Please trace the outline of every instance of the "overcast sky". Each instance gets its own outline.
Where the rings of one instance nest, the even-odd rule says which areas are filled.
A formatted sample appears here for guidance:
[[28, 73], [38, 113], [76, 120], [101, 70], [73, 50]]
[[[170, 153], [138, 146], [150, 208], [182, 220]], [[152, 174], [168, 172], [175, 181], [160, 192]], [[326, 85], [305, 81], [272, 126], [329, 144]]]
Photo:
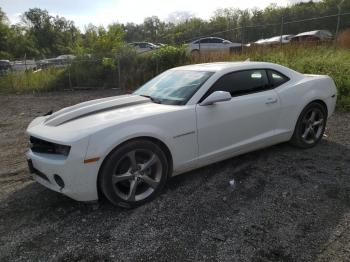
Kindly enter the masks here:
[[208, 19], [216, 9], [230, 7], [241, 8], [241, 9], [254, 7], [263, 8], [274, 2], [281, 6], [285, 6], [292, 3], [301, 2], [297, 0], [205, 0], [196, 1], [182, 0], [92, 0], [22, 0], [1, 0], [0, 6], [7, 15], [11, 23], [17, 23], [19, 20], [19, 15], [30, 8], [38, 7], [42, 9], [46, 9], [53, 15], [63, 16], [74, 21], [76, 25], [83, 29], [85, 25], [91, 23], [95, 25], [101, 25], [105, 26], [114, 22], [119, 22], [123, 23], [127, 22], [142, 23], [145, 17], [155, 15], [164, 20], [168, 18], [171, 13], [178, 11], [185, 11], [193, 14], [198, 17]]

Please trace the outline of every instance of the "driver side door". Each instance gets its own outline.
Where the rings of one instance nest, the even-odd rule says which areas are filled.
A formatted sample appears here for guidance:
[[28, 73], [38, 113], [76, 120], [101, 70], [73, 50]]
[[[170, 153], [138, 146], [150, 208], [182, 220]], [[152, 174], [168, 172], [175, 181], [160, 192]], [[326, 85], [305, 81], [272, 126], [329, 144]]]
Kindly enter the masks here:
[[218, 91], [225, 91], [230, 93], [232, 97], [231, 101], [221, 102], [206, 106], [196, 105], [199, 153], [198, 164], [203, 165], [209, 164], [226, 158], [274, 143], [274, 135], [277, 121], [279, 114], [280, 103], [277, 93], [271, 87], [266, 70], [261, 70], [248, 70], [230, 73], [221, 77], [208, 91], [201, 101], [213, 92]]

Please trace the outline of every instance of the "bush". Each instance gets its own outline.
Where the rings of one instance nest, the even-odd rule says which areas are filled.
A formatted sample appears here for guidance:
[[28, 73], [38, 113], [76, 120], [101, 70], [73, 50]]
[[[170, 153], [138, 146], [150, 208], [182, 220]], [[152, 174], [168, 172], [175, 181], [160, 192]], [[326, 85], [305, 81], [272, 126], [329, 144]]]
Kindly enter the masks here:
[[64, 88], [65, 84], [64, 79], [64, 69], [55, 69], [51, 68], [46, 70], [41, 70], [34, 72], [31, 71], [27, 72], [17, 72], [8, 74], [0, 77], [0, 93], [13, 93], [32, 92], [36, 92], [60, 89]]
[[211, 55], [202, 56], [195, 59], [187, 54], [184, 47], [178, 47], [166, 46], [156, 50], [142, 54], [138, 54], [132, 49], [128, 47], [123, 47], [117, 56], [106, 58], [82, 57], [75, 59], [69, 67], [62, 69], [49, 68], [39, 72], [13, 73], [0, 78], [0, 92], [20, 92], [53, 90], [78, 86], [85, 87], [105, 88], [116, 87], [132, 91], [156, 75], [170, 68], [195, 62], [232, 61], [243, 61], [247, 59], [254, 61], [263, 61], [277, 63], [291, 68], [302, 73], [319, 74], [325, 74], [330, 76], [335, 80], [338, 90], [338, 97], [337, 108], [343, 110], [350, 110], [350, 49], [337, 48], [332, 45], [324, 46], [303, 46], [285, 45], [281, 47], [257, 47], [246, 49], [241, 54]]
[[136, 54], [135, 50], [125, 49], [118, 57], [118, 62], [120, 63], [121, 83], [122, 87], [128, 90], [133, 90], [135, 89], [152, 78], [156, 75], [164, 71], [173, 67], [182, 65], [187, 63], [188, 59], [185, 48], [181, 47], [165, 46], [153, 51], [147, 52], [140, 54]]
[[86, 87], [107, 88], [116, 87], [116, 69], [115, 60], [110, 58], [96, 59], [95, 58], [81, 59], [77, 59], [72, 61], [71, 65], [65, 70], [65, 77], [72, 87]]

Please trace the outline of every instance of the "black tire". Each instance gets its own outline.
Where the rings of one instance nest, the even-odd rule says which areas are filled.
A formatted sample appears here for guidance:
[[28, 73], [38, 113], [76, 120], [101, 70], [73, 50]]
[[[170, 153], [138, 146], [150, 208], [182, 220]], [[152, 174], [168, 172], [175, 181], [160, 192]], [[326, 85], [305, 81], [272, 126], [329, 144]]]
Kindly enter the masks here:
[[[318, 102], [312, 102], [306, 106], [301, 113], [299, 117], [292, 137], [290, 143], [295, 146], [301, 148], [310, 148], [315, 146], [322, 138], [325, 130], [327, 119], [327, 111], [326, 107], [322, 104]], [[323, 122], [314, 126], [315, 123], [321, 121]], [[315, 115], [311, 121], [313, 111]]]
[[191, 51], [191, 55], [197, 58], [198, 57], [200, 56], [200, 51], [196, 49]]
[[[99, 177], [99, 186], [106, 198], [114, 205], [126, 208], [134, 208], [152, 200], [161, 192], [168, 178], [168, 162], [166, 156], [157, 144], [147, 140], [133, 140], [122, 145], [111, 152], [105, 160], [101, 169]], [[146, 166], [148, 163], [149, 167]]]

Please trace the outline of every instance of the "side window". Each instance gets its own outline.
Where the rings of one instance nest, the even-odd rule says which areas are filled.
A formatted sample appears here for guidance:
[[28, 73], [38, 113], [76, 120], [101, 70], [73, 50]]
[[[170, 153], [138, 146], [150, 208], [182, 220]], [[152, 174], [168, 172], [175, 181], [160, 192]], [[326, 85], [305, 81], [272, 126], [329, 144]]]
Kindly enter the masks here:
[[282, 74], [276, 71], [272, 70], [268, 70], [268, 73], [272, 87], [277, 87], [289, 81], [289, 78]]
[[234, 72], [226, 75], [222, 77], [216, 82], [214, 84], [209, 91], [208, 95], [215, 91], [225, 91], [230, 92], [231, 96], [236, 96], [262, 91], [269, 89], [269, 83], [266, 71], [264, 70], [248, 70], [246, 71]]
[[206, 38], [205, 39], [201, 39], [200, 43], [202, 44], [203, 43], [210, 43], [210, 39]]
[[223, 39], [217, 38], [212, 38], [211, 41], [211, 43], [223, 43]]

